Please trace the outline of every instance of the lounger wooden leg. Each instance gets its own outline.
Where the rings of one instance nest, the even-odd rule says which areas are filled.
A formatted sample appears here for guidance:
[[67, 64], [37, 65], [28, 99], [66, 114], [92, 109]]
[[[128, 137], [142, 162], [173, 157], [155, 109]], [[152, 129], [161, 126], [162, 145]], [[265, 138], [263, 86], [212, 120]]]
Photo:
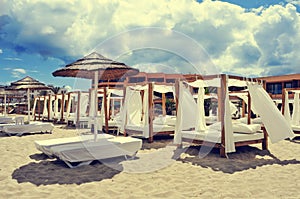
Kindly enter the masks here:
[[268, 136], [265, 128], [263, 128], [264, 138], [262, 144], [262, 149], [264, 150], [268, 150]]

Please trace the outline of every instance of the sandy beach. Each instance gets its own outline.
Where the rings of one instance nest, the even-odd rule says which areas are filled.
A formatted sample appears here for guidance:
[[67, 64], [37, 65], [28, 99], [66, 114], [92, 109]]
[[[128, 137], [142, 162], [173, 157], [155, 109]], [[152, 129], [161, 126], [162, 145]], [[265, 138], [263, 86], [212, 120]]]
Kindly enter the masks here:
[[229, 155], [229, 159], [220, 158], [217, 149], [202, 158], [198, 157], [200, 147], [193, 147], [185, 148], [181, 151], [171, 144], [173, 140], [157, 140], [150, 145], [145, 141], [142, 149], [138, 152], [136, 160], [126, 160], [122, 157], [103, 163], [96, 161], [90, 165], [71, 169], [66, 166], [64, 162], [47, 157], [35, 148], [34, 141], [62, 137], [69, 137], [78, 135], [79, 130], [67, 128], [63, 125], [56, 125], [52, 134], [41, 134], [25, 135], [21, 137], [15, 136], [9, 137], [1, 134], [0, 141], [1, 158], [0, 171], [0, 198], [300, 198], [300, 192], [299, 188], [300, 182], [300, 138], [292, 141], [285, 140], [275, 144], [269, 143], [269, 151], [261, 151], [261, 145], [237, 148], [237, 152]]

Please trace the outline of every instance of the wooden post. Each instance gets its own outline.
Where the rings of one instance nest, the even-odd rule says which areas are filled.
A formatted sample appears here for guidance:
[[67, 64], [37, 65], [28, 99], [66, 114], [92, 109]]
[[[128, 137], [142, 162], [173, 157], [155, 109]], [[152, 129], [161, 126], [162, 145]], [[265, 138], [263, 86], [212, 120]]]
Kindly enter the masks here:
[[61, 107], [61, 115], [60, 122], [63, 122], [64, 118], [64, 107], [65, 103], [64, 105], [65, 101], [65, 94], [62, 94]]
[[264, 135], [264, 139], [262, 143], [262, 149], [264, 150], [268, 150], [268, 137], [265, 127], [262, 127], [262, 128]]
[[221, 97], [218, 104], [220, 104], [219, 106], [219, 110], [221, 122], [221, 139], [220, 156], [222, 157], [226, 157], [225, 146], [225, 102], [227, 86], [226, 81], [226, 76], [227, 75], [223, 74], [221, 76], [221, 80], [220, 97]]
[[166, 94], [164, 93], [162, 93], [162, 113], [164, 117], [166, 114]]
[[41, 107], [41, 99], [39, 95], [38, 100], [38, 121], [40, 121], [40, 117]]
[[52, 111], [51, 106], [52, 108], [51, 104], [52, 105], [51, 99], [51, 95], [49, 93], [48, 98], [49, 98], [48, 101], [48, 110], [47, 121], [50, 121], [50, 112]]
[[103, 95], [104, 105], [104, 109], [105, 125], [105, 131], [107, 134], [109, 130], [108, 125], [108, 113], [107, 98], [107, 87], [102, 88], [104, 89], [104, 95], [103, 93], [104, 97]]
[[242, 117], [246, 117], [245, 116], [246, 102], [245, 104], [244, 100], [242, 100]]
[[247, 113], [248, 111], [247, 120], [247, 124], [251, 124], [251, 97], [249, 91], [248, 92], [248, 100]]
[[76, 125], [75, 123], [76, 127], [79, 127], [80, 113], [80, 109], [81, 97], [81, 93], [79, 90], [78, 95], [77, 103], [77, 107], [76, 110], [77, 108], [76, 121]]
[[149, 137], [148, 141], [149, 143], [153, 142], [153, 83], [149, 83], [148, 86], [148, 112], [149, 128]]
[[[284, 87], [282, 90], [282, 113], [284, 116], [285, 106], [285, 99], [286, 95]], [[287, 92], [287, 94], [288, 94], [288, 93]]]

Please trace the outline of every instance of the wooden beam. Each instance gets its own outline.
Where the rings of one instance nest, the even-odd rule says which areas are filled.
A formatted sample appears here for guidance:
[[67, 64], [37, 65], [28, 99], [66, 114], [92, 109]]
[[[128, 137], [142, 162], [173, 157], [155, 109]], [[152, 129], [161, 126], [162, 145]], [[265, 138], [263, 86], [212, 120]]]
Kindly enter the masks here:
[[150, 143], [153, 142], [153, 83], [148, 83], [148, 113], [149, 129], [149, 138], [148, 140]]

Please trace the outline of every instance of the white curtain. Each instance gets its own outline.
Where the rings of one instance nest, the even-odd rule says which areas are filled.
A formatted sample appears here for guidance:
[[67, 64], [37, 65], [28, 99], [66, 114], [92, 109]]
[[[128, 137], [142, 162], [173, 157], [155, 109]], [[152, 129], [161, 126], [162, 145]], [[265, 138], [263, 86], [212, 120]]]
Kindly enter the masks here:
[[285, 106], [284, 112], [284, 116], [288, 123], [291, 124], [291, 118], [289, 104], [289, 100], [288, 91], [285, 91], [285, 101], [284, 108]]
[[204, 104], [204, 99], [205, 91], [204, 87], [200, 87], [198, 91], [198, 95], [197, 104], [198, 110], [196, 116], [196, 125], [195, 130], [198, 131], [205, 131], [206, 129], [205, 115]]
[[196, 125], [196, 120], [195, 116], [194, 116], [197, 110], [197, 105], [193, 97], [188, 88], [185, 87], [181, 81], [179, 84], [179, 89], [178, 106], [176, 122], [175, 127], [174, 143], [177, 144], [181, 144], [182, 136], [180, 131], [195, 127]]
[[32, 118], [33, 120], [36, 113], [36, 107], [38, 98], [35, 98], [32, 111]]
[[300, 113], [299, 98], [299, 94], [297, 91], [294, 95], [293, 109], [292, 118], [292, 122], [291, 120], [292, 125], [299, 126], [300, 124]]
[[[232, 122], [231, 110], [230, 103], [229, 99], [228, 88], [226, 88], [225, 105], [224, 125], [225, 133], [225, 152], [228, 153], [234, 152], [236, 151], [235, 148], [233, 133]], [[228, 79], [227, 80], [228, 82]]]
[[142, 110], [142, 100], [139, 89], [138, 91], [137, 91], [129, 89], [127, 94], [127, 92], [126, 91], [126, 96], [128, 96], [127, 113], [127, 123], [129, 124], [141, 126]]
[[272, 143], [274, 143], [287, 138], [293, 138], [294, 134], [290, 126], [284, 117], [280, 112], [272, 100], [268, 93], [264, 90], [262, 86], [257, 83], [252, 83], [248, 82], [248, 87], [252, 102], [253, 105], [258, 112], [265, 127]]
[[42, 113], [43, 117], [48, 117], [48, 100], [47, 96], [44, 96], [44, 100], [43, 103], [44, 101], [43, 106], [43, 115]]

